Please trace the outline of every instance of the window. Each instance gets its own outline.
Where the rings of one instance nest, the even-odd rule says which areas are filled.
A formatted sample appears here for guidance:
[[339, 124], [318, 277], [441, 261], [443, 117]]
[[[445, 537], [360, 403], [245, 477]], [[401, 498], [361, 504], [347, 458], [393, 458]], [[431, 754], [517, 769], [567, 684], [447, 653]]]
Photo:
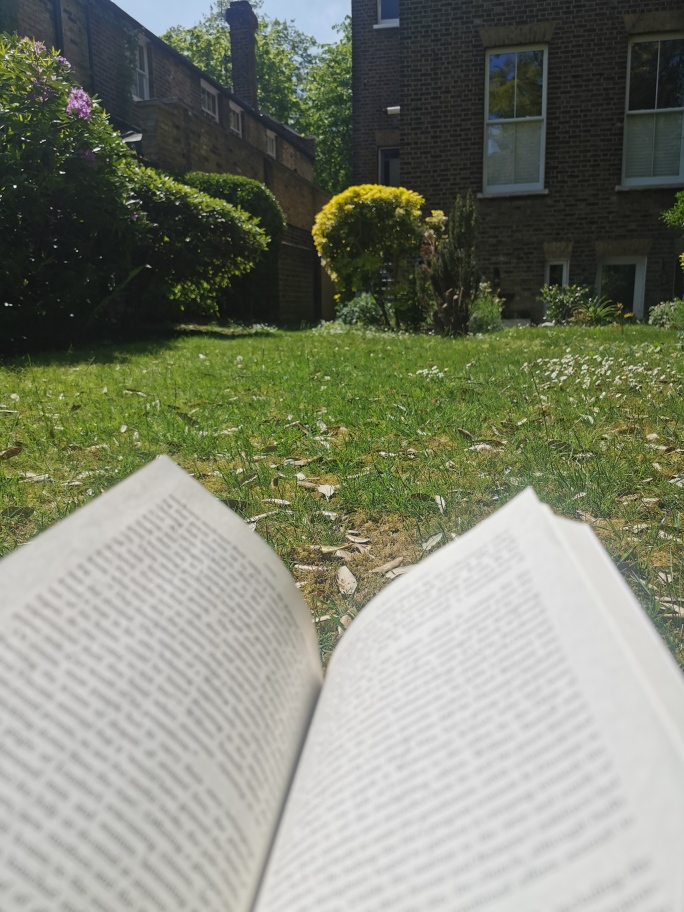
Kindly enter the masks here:
[[399, 25], [399, 0], [378, 0], [378, 23], [385, 25]]
[[230, 102], [229, 109], [229, 125], [231, 130], [240, 136], [242, 136], [243, 130], [243, 124], [242, 120], [243, 114], [242, 110], [232, 102]]
[[201, 106], [204, 113], [213, 120], [219, 122], [218, 101], [218, 91], [203, 80], [201, 80]]
[[684, 36], [662, 38], [636, 39], [630, 45], [625, 131], [623, 180], [625, 186], [675, 183], [684, 180]]
[[614, 303], [622, 303], [626, 313], [632, 311], [637, 319], [644, 319], [644, 301], [646, 266], [646, 257], [624, 257], [606, 257], [599, 260], [598, 264], [597, 287], [600, 295], [608, 298]]
[[267, 154], [275, 159], [277, 154], [276, 135], [272, 131], [267, 131]]
[[379, 183], [388, 186], [400, 186], [400, 150], [395, 148], [393, 149], [379, 149]]
[[135, 81], [134, 100], [146, 100], [150, 98], [149, 81], [149, 63], [147, 42], [141, 37], [138, 42], [136, 52], [136, 66]]
[[567, 285], [569, 281], [569, 260], [550, 260], [546, 262], [545, 279], [545, 284], [549, 286], [554, 286], [563, 287]]
[[533, 191], [544, 189], [544, 163], [546, 104], [547, 49], [542, 47], [491, 51], [487, 55], [486, 127], [484, 166], [484, 192], [497, 193]]

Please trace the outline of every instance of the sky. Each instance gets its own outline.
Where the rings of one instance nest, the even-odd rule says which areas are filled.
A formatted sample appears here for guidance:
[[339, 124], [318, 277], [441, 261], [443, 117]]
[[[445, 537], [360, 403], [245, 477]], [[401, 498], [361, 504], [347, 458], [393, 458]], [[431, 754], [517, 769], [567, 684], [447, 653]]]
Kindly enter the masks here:
[[[312, 35], [320, 42], [330, 42], [338, 39], [332, 27], [341, 22], [345, 15], [350, 14], [350, 0], [265, 0], [261, 11], [271, 18], [294, 20], [296, 27], [305, 33]], [[155, 34], [159, 35], [173, 25], [192, 26], [209, 10], [210, 0], [201, 0], [195, 3], [189, 3], [185, 0], [114, 0], [118, 6]]]

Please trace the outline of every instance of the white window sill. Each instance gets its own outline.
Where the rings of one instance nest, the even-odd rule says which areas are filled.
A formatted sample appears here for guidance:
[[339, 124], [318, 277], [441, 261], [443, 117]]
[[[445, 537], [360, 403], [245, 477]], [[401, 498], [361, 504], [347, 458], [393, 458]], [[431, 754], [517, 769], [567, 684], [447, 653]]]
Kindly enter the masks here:
[[378, 29], [395, 28], [399, 27], [400, 23], [400, 19], [393, 19], [391, 20], [384, 20], [380, 22], [373, 25], [373, 28], [377, 30]]
[[478, 193], [477, 195], [477, 199], [490, 199], [509, 198], [533, 196], [545, 196], [549, 194], [549, 189], [537, 189], [535, 190], [524, 190], [516, 191], [508, 190], [500, 192], [494, 192], [490, 191]]
[[636, 191], [670, 189], [682, 189], [684, 186], [684, 180], [674, 181], [675, 182], [642, 184], [618, 185], [615, 188], [615, 192], [623, 192]]

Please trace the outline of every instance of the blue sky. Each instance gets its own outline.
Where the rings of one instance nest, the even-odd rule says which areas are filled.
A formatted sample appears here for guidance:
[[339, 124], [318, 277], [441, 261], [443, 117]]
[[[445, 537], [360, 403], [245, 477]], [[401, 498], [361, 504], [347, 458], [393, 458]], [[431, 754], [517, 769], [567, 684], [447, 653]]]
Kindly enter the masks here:
[[[329, 42], [337, 39], [331, 27], [341, 21], [350, 11], [350, 0], [264, 0], [262, 11], [272, 18], [289, 19], [294, 20], [297, 28], [323, 42]], [[209, 10], [210, 0], [203, 0], [199, 3], [189, 3], [185, 0], [113, 0], [123, 9], [152, 32], [160, 34], [173, 25], [189, 26], [194, 24]]]

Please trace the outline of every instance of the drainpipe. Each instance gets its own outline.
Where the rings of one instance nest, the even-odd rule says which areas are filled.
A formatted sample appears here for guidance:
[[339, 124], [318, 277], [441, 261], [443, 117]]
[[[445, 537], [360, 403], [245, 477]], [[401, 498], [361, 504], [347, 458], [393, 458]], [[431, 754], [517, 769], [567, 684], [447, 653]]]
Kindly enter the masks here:
[[55, 46], [63, 55], [65, 50], [64, 45], [64, 35], [62, 13], [62, 5], [61, 0], [53, 0], [54, 23], [55, 33]]
[[89, 87], [91, 96], [96, 94], [95, 66], [94, 61], [92, 22], [92, 14], [90, 4], [86, 2], [85, 7], [86, 29], [86, 36], [88, 51], [88, 61], [90, 76], [90, 83]]

